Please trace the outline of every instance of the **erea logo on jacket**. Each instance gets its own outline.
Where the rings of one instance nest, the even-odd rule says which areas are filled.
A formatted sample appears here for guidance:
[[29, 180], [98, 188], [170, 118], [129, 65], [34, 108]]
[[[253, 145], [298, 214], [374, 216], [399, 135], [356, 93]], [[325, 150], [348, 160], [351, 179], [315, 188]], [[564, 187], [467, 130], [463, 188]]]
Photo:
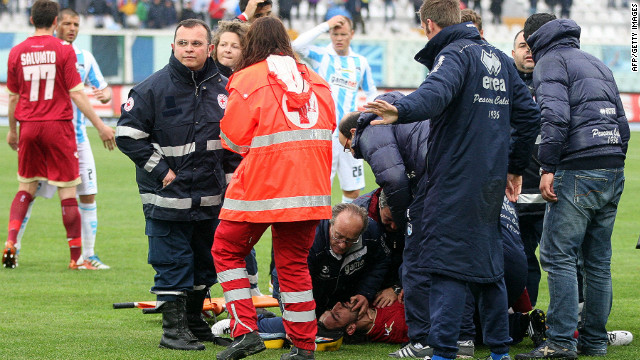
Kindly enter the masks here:
[[[496, 76], [500, 73], [502, 64], [501, 63], [498, 55], [493, 53], [492, 51], [486, 52], [483, 48], [481, 56], [481, 61], [489, 73], [491, 75]], [[482, 80], [483, 80], [483, 84], [482, 84], [485, 89], [496, 91], [506, 91], [506, 85], [504, 79], [495, 77], [488, 76], [484, 76]]]
[[501, 69], [501, 64], [500, 60], [497, 55], [490, 51], [488, 54], [484, 49], [482, 51], [481, 60], [483, 64], [487, 69], [490, 75], [497, 76]]

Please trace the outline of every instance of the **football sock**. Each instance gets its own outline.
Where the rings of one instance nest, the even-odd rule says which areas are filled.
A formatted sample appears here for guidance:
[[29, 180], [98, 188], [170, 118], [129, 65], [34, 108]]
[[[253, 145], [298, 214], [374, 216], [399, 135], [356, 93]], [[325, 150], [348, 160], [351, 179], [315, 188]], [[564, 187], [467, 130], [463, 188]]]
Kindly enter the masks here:
[[7, 246], [13, 246], [17, 240], [17, 236], [21, 226], [30, 204], [33, 198], [28, 192], [24, 191], [19, 191], [16, 195], [13, 200], [10, 208], [10, 212], [8, 230]]
[[94, 248], [96, 236], [98, 220], [97, 217], [97, 208], [95, 200], [93, 203], [79, 203], [78, 207], [81, 219], [82, 249], [82, 254], [84, 259], [88, 259], [89, 257], [94, 255]]
[[70, 256], [72, 260], [77, 261], [81, 254], [81, 226], [80, 215], [78, 209], [78, 204], [76, 198], [69, 198], [67, 199], [61, 200], [63, 223], [67, 233], [67, 238], [70, 250]]
[[15, 246], [18, 251], [20, 250], [21, 246], [21, 241], [24, 235], [25, 230], [30, 218], [32, 211], [33, 206], [35, 202], [35, 197], [29, 204], [28, 209], [24, 218], [22, 222], [21, 226], [17, 235], [17, 240]]

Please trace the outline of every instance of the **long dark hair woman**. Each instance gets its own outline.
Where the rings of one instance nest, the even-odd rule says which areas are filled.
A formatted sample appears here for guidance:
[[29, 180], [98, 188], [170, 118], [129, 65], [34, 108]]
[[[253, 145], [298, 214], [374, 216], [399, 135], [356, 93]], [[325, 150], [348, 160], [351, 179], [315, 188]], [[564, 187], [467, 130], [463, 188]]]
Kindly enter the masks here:
[[328, 84], [315, 73], [297, 62], [286, 31], [281, 21], [270, 16], [254, 20], [247, 35], [247, 42], [240, 63], [227, 86], [229, 97], [221, 124], [221, 137], [224, 148], [241, 154], [244, 158], [233, 175], [228, 185], [212, 250], [215, 266], [232, 315], [231, 326], [234, 343], [216, 356], [224, 359], [254, 354], [265, 348], [257, 332], [257, 317], [252, 302], [244, 259], [267, 228], [271, 225], [275, 264], [279, 279], [281, 298], [284, 307], [283, 324], [294, 345], [290, 354], [284, 354], [282, 359], [297, 358], [301, 354], [306, 358], [313, 358], [317, 326], [311, 279], [307, 265], [307, 257], [315, 237], [315, 230], [322, 220], [326, 227], [331, 216], [331, 198], [330, 175], [332, 155], [332, 133], [335, 128], [335, 109]]

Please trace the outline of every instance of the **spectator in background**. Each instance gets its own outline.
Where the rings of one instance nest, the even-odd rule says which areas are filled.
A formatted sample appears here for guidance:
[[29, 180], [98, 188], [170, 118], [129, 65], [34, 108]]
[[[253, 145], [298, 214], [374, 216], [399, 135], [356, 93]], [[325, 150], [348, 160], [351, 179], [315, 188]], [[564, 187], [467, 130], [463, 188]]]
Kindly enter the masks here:
[[92, 0], [89, 5], [87, 10], [89, 14], [94, 16], [94, 23], [96, 28], [104, 28], [104, 17], [111, 14], [111, 12], [106, 0]]
[[361, 7], [362, 3], [361, 0], [346, 0], [346, 8], [349, 12], [353, 21], [353, 30], [356, 31], [359, 23], [362, 27], [362, 34], [366, 34], [365, 25], [361, 13]]
[[419, 14], [419, 10], [422, 4], [422, 0], [411, 0], [414, 8], [414, 20], [416, 24], [416, 25], [420, 26], [421, 22]]
[[[138, 19], [136, 14], [137, 8], [135, 0], [121, 0], [118, 6], [118, 13], [122, 23], [123, 27], [129, 28], [138, 27], [139, 23]], [[137, 17], [134, 19], [129, 17]]]
[[493, 16], [492, 19], [492, 23], [495, 24], [501, 24], [502, 22], [502, 13], [503, 1], [505, 0], [491, 0], [490, 9], [491, 12]]
[[537, 13], [537, 6], [538, 0], [530, 0], [530, 5], [529, 14], [531, 15]]
[[395, 4], [395, 0], [384, 0], [384, 14], [385, 24], [392, 20], [395, 20], [396, 15]]
[[164, 8], [165, 26], [166, 27], [172, 26], [177, 23], [177, 12], [173, 0], [165, 0], [164, 4]]
[[148, 14], [148, 27], [151, 29], [162, 29], [166, 24], [164, 12], [165, 12], [162, 0], [153, 0], [153, 2], [150, 6]]
[[223, 19], [225, 15], [224, 0], [210, 0], [208, 8], [208, 16], [207, 16], [210, 20], [211, 25], [214, 30], [218, 25], [219, 21]]
[[471, 0], [461, 0], [462, 7], [467, 8], [473, 8], [473, 10], [479, 13], [482, 13], [481, 0], [473, 0], [473, 7], [469, 5]]
[[279, 15], [284, 24], [285, 20], [288, 24], [288, 26], [291, 30], [292, 27], [291, 10], [293, 6], [294, 2], [294, 0], [279, 0]]
[[149, 0], [139, 0], [138, 5], [137, 3], [136, 13], [138, 17], [140, 23], [140, 27], [143, 28], [147, 28], [148, 26], [149, 4]]
[[200, 18], [198, 14], [197, 14], [193, 11], [192, 6], [193, 5], [191, 0], [185, 0], [183, 4], [183, 8], [182, 8], [180, 17], [180, 21], [188, 19], [198, 19]]
[[320, 0], [308, 0], [308, 5], [307, 20], [309, 20], [312, 13], [313, 13], [313, 17], [314, 23], [317, 22], [317, 5], [319, 1]]
[[361, 10], [365, 10], [367, 11], [367, 15], [366, 19], [369, 20], [370, 20], [370, 16], [369, 3], [370, 0], [362, 0], [362, 5]]
[[560, 6], [560, 17], [565, 18], [569, 18], [570, 16], [570, 9], [572, 5], [573, 0], [545, 0], [549, 8], [551, 13], [553, 13], [557, 14], [556, 10], [555, 10], [558, 5]]
[[208, 8], [212, 0], [192, 0], [192, 9], [198, 14], [200, 19], [204, 20], [206, 22], [209, 17], [207, 13], [208, 12]]
[[295, 6], [296, 12], [296, 19], [300, 19], [300, 6], [301, 0], [292, 0], [292, 11]]

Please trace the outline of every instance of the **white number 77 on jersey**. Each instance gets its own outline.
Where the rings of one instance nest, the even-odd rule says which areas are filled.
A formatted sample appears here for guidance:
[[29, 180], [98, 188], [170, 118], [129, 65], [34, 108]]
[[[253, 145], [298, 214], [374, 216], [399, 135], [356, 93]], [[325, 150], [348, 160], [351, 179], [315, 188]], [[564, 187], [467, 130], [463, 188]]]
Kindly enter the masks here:
[[40, 65], [25, 66], [23, 69], [24, 77], [24, 81], [31, 81], [30, 101], [34, 102], [39, 100], [40, 79], [45, 79], [46, 81], [44, 95], [44, 100], [49, 100], [53, 98], [53, 94], [55, 82], [56, 68], [56, 64], [42, 64]]

